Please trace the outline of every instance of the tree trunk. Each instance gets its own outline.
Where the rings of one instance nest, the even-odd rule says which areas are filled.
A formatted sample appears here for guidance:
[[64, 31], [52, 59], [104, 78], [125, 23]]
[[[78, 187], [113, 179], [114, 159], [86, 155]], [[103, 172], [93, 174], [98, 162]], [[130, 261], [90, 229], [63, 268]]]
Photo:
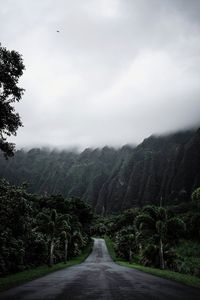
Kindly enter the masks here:
[[139, 256], [142, 256], [142, 245], [143, 244], [139, 243]]
[[68, 239], [66, 239], [65, 242], [65, 250], [64, 263], [68, 262], [67, 261], [68, 251]]
[[54, 263], [54, 247], [55, 245], [54, 240], [51, 240], [50, 249], [50, 258], [49, 263], [51, 267]]
[[129, 250], [129, 262], [131, 265], [132, 261], [132, 252], [130, 248]]
[[163, 250], [163, 245], [162, 238], [160, 238], [159, 249], [160, 264], [160, 267], [161, 269], [165, 269], [164, 259]]

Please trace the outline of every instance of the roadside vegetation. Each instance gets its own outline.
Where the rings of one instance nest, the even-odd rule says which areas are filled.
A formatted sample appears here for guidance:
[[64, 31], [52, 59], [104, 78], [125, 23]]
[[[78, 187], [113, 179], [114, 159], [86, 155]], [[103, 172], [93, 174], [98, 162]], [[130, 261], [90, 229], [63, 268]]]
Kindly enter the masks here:
[[121, 264], [139, 269], [143, 271], [191, 285], [200, 287], [200, 202], [200, 187], [193, 192], [190, 204], [184, 202], [180, 205], [166, 207], [149, 205], [142, 208], [130, 209], [125, 211], [121, 214], [105, 218], [99, 218], [95, 225], [92, 229], [94, 233], [105, 236], [108, 249], [113, 260]]
[[10, 275], [0, 278], [0, 291], [1, 291], [14, 287], [32, 280], [46, 275], [53, 272], [64, 269], [71, 266], [82, 263], [88, 256], [91, 252], [93, 243], [92, 244], [92, 240], [83, 250], [81, 254], [79, 256], [69, 260], [67, 263], [62, 262], [54, 265], [50, 268], [46, 265], [41, 266], [33, 269], [27, 270]]
[[153, 275], [172, 280], [191, 286], [195, 287], [200, 288], [200, 278], [191, 275], [185, 274], [184, 274], [168, 270], [163, 270], [155, 268], [150, 267], [146, 267], [142, 265], [133, 263], [131, 264], [128, 263], [123, 261], [117, 261], [117, 263], [123, 266], [133, 268], [144, 272], [149, 273]]
[[106, 235], [104, 237], [106, 244], [106, 245], [108, 249], [108, 251], [113, 261], [116, 262], [117, 260], [116, 251], [115, 253], [114, 245], [113, 241]]
[[49, 196], [38, 196], [27, 193], [25, 186], [15, 186], [11, 185], [5, 181], [1, 181], [0, 184], [0, 277], [4, 277], [10, 274], [27, 270], [40, 266], [47, 265], [50, 269], [56, 264], [61, 262], [66, 263], [73, 258], [80, 255], [83, 249], [87, 246], [90, 241], [90, 233], [89, 228], [93, 215], [90, 207], [82, 201], [76, 198], [66, 199], [59, 195]]
[[[195, 287], [200, 288], [200, 278], [195, 276], [180, 273], [172, 271], [168, 269], [163, 270], [158, 268], [151, 267], [147, 267], [141, 264], [137, 263], [133, 261], [132, 263], [126, 261], [126, 260], [119, 258], [121, 257], [116, 257], [115, 247], [115, 243], [107, 236], [105, 236], [105, 241], [110, 255], [114, 262], [115, 261], [119, 265], [131, 268], [145, 272], [153, 275], [172, 280], [191, 286]], [[137, 261], [137, 258], [134, 260]]]
[[51, 195], [39, 196], [27, 193], [25, 186], [14, 186], [5, 181], [0, 181], [0, 267], [1, 287], [3, 288], [15, 285], [38, 277], [53, 271], [81, 262], [84, 257], [80, 256], [91, 241], [91, 236], [104, 236], [111, 256], [118, 263], [160, 276], [176, 280], [194, 286], [199, 286], [200, 268], [200, 204], [200, 188], [196, 189], [192, 195], [190, 206], [185, 205], [166, 207], [149, 205], [142, 208], [129, 209], [118, 215], [107, 217], [94, 216], [90, 207], [79, 199], [73, 198], [66, 199], [59, 195]]

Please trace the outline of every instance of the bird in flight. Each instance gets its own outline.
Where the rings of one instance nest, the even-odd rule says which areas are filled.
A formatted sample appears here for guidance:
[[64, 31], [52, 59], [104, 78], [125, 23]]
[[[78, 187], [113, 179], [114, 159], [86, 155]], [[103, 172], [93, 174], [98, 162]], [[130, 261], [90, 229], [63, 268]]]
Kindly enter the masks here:
[[59, 29], [58, 31], [57, 29], [57, 33], [60, 33]]

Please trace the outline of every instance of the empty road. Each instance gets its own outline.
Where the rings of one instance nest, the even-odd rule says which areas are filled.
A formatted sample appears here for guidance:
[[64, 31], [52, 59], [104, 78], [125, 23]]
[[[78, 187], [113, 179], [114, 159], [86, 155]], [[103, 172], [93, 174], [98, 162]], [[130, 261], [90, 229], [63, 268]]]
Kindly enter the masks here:
[[200, 290], [177, 283], [135, 270], [117, 265], [111, 259], [108, 253], [104, 239], [95, 239], [93, 251], [84, 263], [59, 271], [53, 273], [44, 277], [34, 280], [19, 287], [11, 289], [0, 294], [0, 300], [72, 300], [76, 299], [87, 300], [109, 299], [130, 300], [154, 300], [158, 299], [165, 300], [194, 300], [200, 299]]

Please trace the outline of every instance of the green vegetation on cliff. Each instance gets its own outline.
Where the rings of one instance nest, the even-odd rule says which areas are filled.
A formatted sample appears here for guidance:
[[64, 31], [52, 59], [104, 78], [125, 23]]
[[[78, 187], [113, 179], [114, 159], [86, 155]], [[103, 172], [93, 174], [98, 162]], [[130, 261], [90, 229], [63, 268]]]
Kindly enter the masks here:
[[169, 204], [178, 205], [183, 202], [188, 202], [189, 205], [191, 193], [200, 185], [200, 130], [176, 133], [166, 136], [152, 136], [146, 139], [138, 146], [134, 148], [129, 146], [125, 146], [120, 149], [105, 147], [101, 149], [87, 149], [80, 153], [65, 151], [60, 152], [41, 149], [32, 149], [28, 152], [21, 150], [16, 152], [15, 157], [6, 161], [3, 156], [0, 156], [0, 178], [6, 178], [10, 183], [17, 184], [28, 183], [28, 192], [46, 195], [49, 194], [61, 194], [65, 197], [77, 197], [90, 204], [96, 212], [104, 215], [108, 214], [117, 213], [125, 209], [133, 207], [141, 207], [147, 204], [153, 204], [158, 205], [162, 198], [162, 203], [165, 205]]

